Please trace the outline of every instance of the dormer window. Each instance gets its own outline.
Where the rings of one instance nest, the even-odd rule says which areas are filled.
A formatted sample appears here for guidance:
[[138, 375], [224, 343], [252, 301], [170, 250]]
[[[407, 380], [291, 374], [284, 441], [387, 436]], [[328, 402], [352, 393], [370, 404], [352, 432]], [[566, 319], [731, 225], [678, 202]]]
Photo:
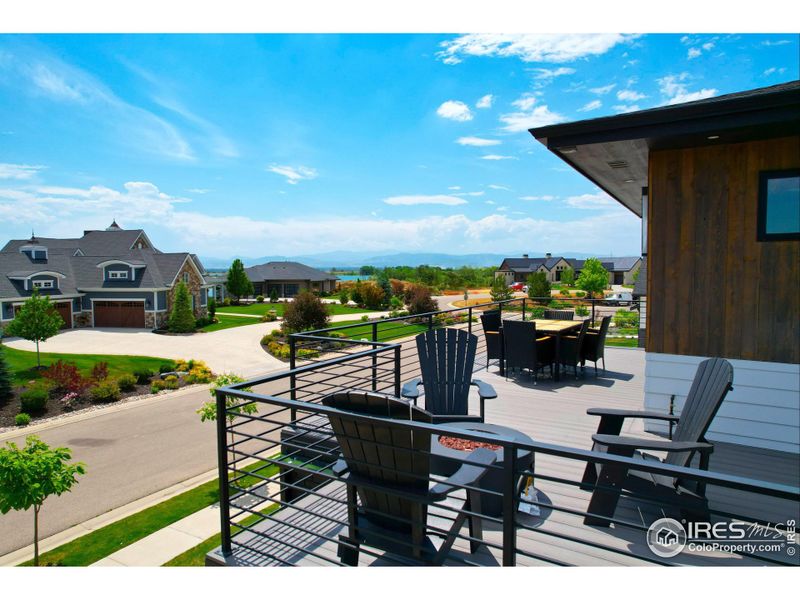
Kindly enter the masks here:
[[54, 282], [51, 280], [33, 280], [32, 285], [34, 289], [54, 289]]
[[128, 271], [109, 271], [108, 273], [109, 279], [114, 280], [127, 280], [129, 275]]

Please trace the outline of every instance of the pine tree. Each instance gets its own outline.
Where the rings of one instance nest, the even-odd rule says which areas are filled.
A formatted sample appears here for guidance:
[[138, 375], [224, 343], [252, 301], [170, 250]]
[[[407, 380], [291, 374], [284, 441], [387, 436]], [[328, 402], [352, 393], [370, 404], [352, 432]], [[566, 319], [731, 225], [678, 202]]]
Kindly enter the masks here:
[[175, 290], [172, 309], [169, 319], [168, 328], [171, 332], [182, 333], [188, 333], [194, 331], [196, 326], [196, 320], [192, 311], [190, 295], [186, 286], [183, 282], [179, 282]]
[[241, 259], [235, 259], [227, 273], [227, 278], [226, 287], [229, 293], [235, 297], [237, 304], [242, 297], [253, 294], [254, 289], [252, 283], [247, 276]]
[[11, 376], [6, 362], [2, 348], [0, 346], [0, 402], [10, 399], [12, 395], [12, 391]]
[[513, 296], [507, 285], [504, 277], [499, 276], [494, 279], [490, 290], [490, 294], [492, 301], [497, 302], [511, 299]]
[[37, 355], [37, 367], [41, 367], [39, 352], [39, 341], [45, 341], [58, 333], [64, 322], [60, 315], [56, 312], [51, 303], [48, 296], [40, 296], [38, 290], [34, 289], [32, 294], [17, 312], [15, 317], [5, 330], [6, 335], [19, 337], [36, 343]]

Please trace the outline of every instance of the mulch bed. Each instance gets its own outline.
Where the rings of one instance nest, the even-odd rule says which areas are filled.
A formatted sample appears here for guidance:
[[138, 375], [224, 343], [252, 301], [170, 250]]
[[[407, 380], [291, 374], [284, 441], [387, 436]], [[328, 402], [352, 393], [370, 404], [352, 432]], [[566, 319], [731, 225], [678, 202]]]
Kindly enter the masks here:
[[[121, 393], [120, 400], [110, 403], [94, 403], [89, 398], [74, 401], [72, 409], [66, 409], [59, 400], [59, 396], [49, 398], [45, 410], [39, 413], [31, 414], [31, 425], [40, 420], [55, 417], [91, 407], [100, 406], [122, 402], [129, 398], [136, 396], [145, 396], [150, 395], [150, 383], [143, 385], [136, 385], [133, 390]], [[15, 389], [13, 397], [5, 402], [0, 402], [0, 428], [11, 427], [16, 427], [15, 418], [20, 411], [20, 403], [19, 396], [23, 389]], [[19, 427], [20, 432], [24, 431], [25, 427]], [[183, 387], [183, 381], [180, 386]]]
[[490, 450], [497, 451], [502, 449], [502, 446], [494, 444], [459, 438], [448, 436], [439, 436], [439, 443], [443, 446], [447, 448], [466, 452], [470, 452], [478, 448], [486, 448]]

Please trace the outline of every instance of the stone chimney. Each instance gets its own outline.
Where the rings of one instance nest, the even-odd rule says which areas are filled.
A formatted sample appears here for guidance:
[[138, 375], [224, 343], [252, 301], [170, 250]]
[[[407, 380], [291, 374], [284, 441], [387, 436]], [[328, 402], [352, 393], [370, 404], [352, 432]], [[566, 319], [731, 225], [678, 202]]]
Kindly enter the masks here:
[[545, 256], [548, 260], [549, 259], [553, 256], [549, 252], [545, 254]]
[[529, 255], [527, 253], [522, 255], [522, 258], [527, 259], [529, 258]]

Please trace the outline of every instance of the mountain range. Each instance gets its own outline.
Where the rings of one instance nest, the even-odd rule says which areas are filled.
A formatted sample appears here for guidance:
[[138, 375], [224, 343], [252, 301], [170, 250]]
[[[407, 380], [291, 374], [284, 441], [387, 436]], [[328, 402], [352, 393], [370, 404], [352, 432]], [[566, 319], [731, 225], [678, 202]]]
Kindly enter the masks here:
[[[326, 270], [334, 269], [341, 270], [357, 269], [364, 265], [379, 267], [394, 266], [415, 266], [424, 264], [446, 268], [455, 268], [463, 266], [480, 267], [499, 266], [503, 259], [510, 255], [488, 253], [464, 254], [393, 252], [378, 254], [354, 251], [334, 251], [325, 253], [297, 256], [285, 256], [277, 255], [257, 257], [239, 257], [247, 267], [273, 261], [295, 261], [316, 268]], [[201, 257], [204, 267], [211, 269], [229, 268], [233, 258], [226, 259], [210, 257]], [[563, 256], [580, 259], [587, 258], [594, 255], [580, 252], [553, 253], [554, 256]], [[544, 253], [529, 252], [530, 257], [544, 256]]]

